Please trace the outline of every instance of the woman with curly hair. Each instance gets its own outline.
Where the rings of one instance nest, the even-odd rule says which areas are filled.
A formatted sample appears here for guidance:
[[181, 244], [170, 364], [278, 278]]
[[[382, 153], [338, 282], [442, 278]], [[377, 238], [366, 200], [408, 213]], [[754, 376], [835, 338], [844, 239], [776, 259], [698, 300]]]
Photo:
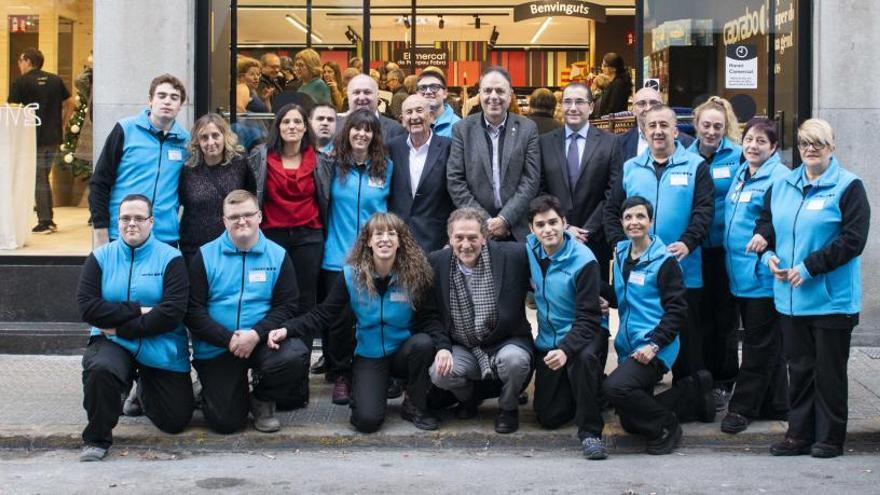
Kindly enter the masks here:
[[345, 95], [344, 94], [344, 87], [342, 83], [342, 76], [340, 67], [335, 61], [328, 61], [323, 64], [322, 69], [322, 78], [329, 90], [332, 102], [338, 112], [342, 112]]
[[183, 212], [181, 219], [179, 247], [187, 263], [202, 245], [216, 238], [225, 231], [222, 216], [223, 200], [230, 191], [244, 189], [254, 193], [256, 189], [255, 178], [236, 135], [230, 128], [226, 120], [216, 113], [208, 113], [197, 120], [191, 131], [192, 138], [188, 144], [189, 158], [183, 170], [179, 186], [179, 197]]
[[436, 430], [440, 421], [428, 411], [426, 402], [429, 383], [428, 369], [434, 360], [436, 348], [451, 350], [451, 345], [433, 310], [423, 303], [432, 284], [432, 270], [414, 237], [402, 219], [392, 213], [375, 213], [368, 221], [358, 236], [339, 278], [325, 301], [306, 315], [285, 322], [282, 327], [271, 331], [268, 338], [268, 347], [273, 348], [290, 335], [306, 338], [329, 325], [332, 319], [348, 307], [356, 315], [356, 322], [350, 421], [360, 432], [377, 432], [384, 420], [390, 376], [406, 379], [406, 395], [401, 408], [401, 417], [423, 430]]

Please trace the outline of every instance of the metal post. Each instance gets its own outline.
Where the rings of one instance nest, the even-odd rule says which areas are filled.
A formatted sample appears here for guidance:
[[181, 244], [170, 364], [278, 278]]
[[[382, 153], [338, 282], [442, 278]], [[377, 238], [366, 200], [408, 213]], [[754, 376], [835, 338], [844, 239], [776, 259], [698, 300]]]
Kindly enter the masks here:
[[237, 119], [236, 108], [237, 62], [237, 0], [230, 0], [230, 75], [229, 102], [230, 124], [235, 124]]
[[370, 0], [363, 0], [363, 26], [362, 49], [363, 66], [362, 69], [364, 74], [369, 74], [370, 66], [369, 67], [370, 57]]

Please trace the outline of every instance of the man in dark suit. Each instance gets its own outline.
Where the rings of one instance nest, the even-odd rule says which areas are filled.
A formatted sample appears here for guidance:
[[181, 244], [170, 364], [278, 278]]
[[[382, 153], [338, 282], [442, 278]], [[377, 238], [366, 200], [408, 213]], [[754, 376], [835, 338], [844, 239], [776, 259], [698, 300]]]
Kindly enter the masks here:
[[576, 82], [566, 86], [563, 93], [562, 106], [565, 126], [540, 136], [541, 174], [541, 192], [556, 196], [560, 201], [565, 217], [569, 223], [568, 230], [579, 242], [586, 243], [598, 260], [602, 279], [608, 281], [609, 266], [611, 251], [602, 226], [604, 205], [621, 163], [619, 144], [614, 136], [588, 124], [593, 105], [592, 94], [586, 85]]
[[[347, 87], [347, 95], [350, 108], [349, 113], [353, 112], [359, 109], [365, 108], [373, 112], [378, 116], [382, 132], [382, 137], [383, 143], [388, 143], [394, 138], [401, 135], [406, 135], [405, 129], [396, 121], [385, 116], [378, 112], [378, 85], [375, 80], [365, 74], [359, 74], [352, 78]], [[337, 129], [343, 129], [345, 122], [345, 117], [342, 117], [337, 124]]]
[[[618, 137], [620, 144], [622, 155], [621, 163], [640, 154], [650, 147], [645, 135], [645, 117], [649, 109], [657, 105], [662, 104], [662, 99], [660, 93], [655, 89], [650, 87], [646, 87], [638, 90], [634, 95], [633, 104], [637, 125], [633, 127]], [[680, 131], [675, 139], [686, 148], [694, 141], [693, 137]]]
[[507, 112], [513, 93], [510, 75], [505, 68], [494, 66], [486, 69], [481, 76], [479, 95], [482, 112], [467, 117], [453, 126], [453, 141], [447, 168], [448, 190], [456, 207], [472, 206], [488, 216], [488, 232], [491, 239], [524, 241], [528, 233], [527, 215], [528, 203], [537, 194], [540, 177], [538, 131], [535, 123], [524, 117]]
[[437, 353], [429, 372], [435, 386], [452, 392], [460, 402], [455, 414], [459, 419], [475, 418], [480, 397], [476, 388], [488, 381], [501, 381], [495, 429], [499, 433], [512, 433], [518, 429], [518, 396], [529, 382], [532, 368], [533, 345], [530, 325], [526, 318], [524, 302], [529, 285], [529, 266], [524, 245], [517, 243], [498, 243], [487, 240], [486, 217], [477, 208], [460, 208], [450, 215], [448, 227], [451, 248], [433, 252], [428, 257], [434, 272], [434, 287], [423, 303], [430, 309], [429, 313], [438, 315], [453, 344], [452, 351], [442, 350]]
[[388, 145], [391, 160], [394, 164], [388, 209], [403, 219], [411, 229], [417, 241], [426, 253], [443, 248], [447, 244], [446, 221], [453, 208], [446, 186], [446, 166], [452, 139], [434, 135], [431, 127], [434, 120], [429, 101], [421, 95], [415, 94], [406, 98], [401, 105], [402, 122], [409, 134], [395, 137]]

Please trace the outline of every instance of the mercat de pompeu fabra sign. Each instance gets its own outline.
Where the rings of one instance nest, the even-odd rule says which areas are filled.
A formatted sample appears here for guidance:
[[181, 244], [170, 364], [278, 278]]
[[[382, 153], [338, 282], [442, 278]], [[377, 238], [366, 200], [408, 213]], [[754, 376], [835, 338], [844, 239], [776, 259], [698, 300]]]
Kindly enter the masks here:
[[538, 0], [518, 5], [514, 7], [514, 22], [535, 18], [544, 17], [579, 17], [601, 22], [606, 22], [606, 10], [604, 6], [577, 0]]

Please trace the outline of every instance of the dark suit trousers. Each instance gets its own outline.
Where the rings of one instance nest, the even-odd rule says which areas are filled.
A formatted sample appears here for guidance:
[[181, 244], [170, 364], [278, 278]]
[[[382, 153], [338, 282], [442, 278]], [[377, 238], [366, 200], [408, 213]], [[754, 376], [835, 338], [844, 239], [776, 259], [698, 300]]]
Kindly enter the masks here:
[[702, 248], [702, 274], [703, 278], [702, 305], [706, 310], [701, 312], [700, 324], [703, 337], [703, 358], [714, 379], [716, 386], [721, 386], [729, 390], [737, 376], [738, 359], [736, 331], [739, 322], [734, 298], [729, 289], [729, 279], [726, 271], [725, 252], [724, 248]]
[[696, 374], [696, 372], [705, 368], [703, 356], [703, 335], [699, 325], [702, 300], [702, 289], [686, 289], [686, 296], [688, 308], [686, 322], [680, 333], [680, 350], [677, 358], [673, 366], [673, 381], [677, 382], [682, 379]]
[[267, 229], [263, 231], [267, 238], [283, 247], [290, 257], [295, 269], [296, 279], [300, 295], [298, 311], [300, 315], [306, 313], [316, 305], [321, 261], [323, 257], [323, 235], [321, 229], [297, 228]]
[[[342, 313], [333, 321], [322, 335], [322, 351], [325, 358], [327, 380], [332, 381], [341, 376], [351, 377], [353, 356], [356, 342], [354, 334], [356, 319], [350, 306], [346, 306]], [[342, 276], [342, 272], [320, 270], [320, 299], [323, 300], [329, 293], [335, 283], [337, 278]]]

